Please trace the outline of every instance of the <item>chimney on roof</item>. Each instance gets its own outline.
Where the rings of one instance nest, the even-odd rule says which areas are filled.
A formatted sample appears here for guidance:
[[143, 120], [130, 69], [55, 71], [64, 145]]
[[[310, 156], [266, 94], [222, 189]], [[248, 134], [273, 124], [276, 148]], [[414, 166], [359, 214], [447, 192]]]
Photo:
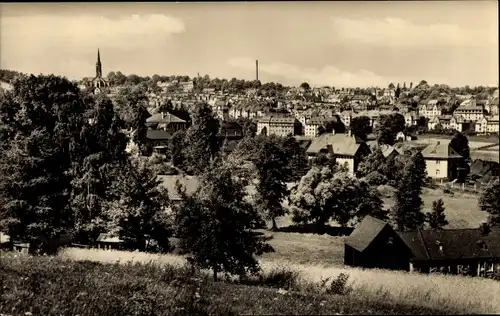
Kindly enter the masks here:
[[258, 64], [258, 60], [256, 60], [256, 79], [258, 82], [259, 78], [259, 73]]

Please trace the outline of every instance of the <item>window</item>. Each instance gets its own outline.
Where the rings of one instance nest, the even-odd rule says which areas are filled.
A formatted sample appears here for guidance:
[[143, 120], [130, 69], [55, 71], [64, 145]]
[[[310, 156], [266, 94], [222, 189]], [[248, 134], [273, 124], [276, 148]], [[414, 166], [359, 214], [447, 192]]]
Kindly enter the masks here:
[[438, 160], [436, 160], [436, 164], [439, 165], [440, 163], [440, 161]]
[[440, 174], [440, 170], [436, 170], [436, 175], [439, 175]]

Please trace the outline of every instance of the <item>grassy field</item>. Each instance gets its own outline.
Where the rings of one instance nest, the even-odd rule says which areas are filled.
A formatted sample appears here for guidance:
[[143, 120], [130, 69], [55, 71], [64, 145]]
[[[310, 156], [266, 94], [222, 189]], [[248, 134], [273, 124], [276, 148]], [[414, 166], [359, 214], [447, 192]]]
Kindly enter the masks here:
[[[453, 313], [467, 314], [474, 313], [487, 313], [492, 314], [500, 312], [500, 282], [488, 279], [456, 276], [411, 274], [407, 273], [378, 270], [366, 270], [333, 266], [326, 263], [322, 265], [293, 263], [287, 260], [268, 259], [264, 256], [260, 261], [263, 279], [269, 280], [276, 276], [277, 272], [286, 270], [293, 272], [288, 289], [306, 295], [311, 295], [308, 300], [319, 302], [312, 296], [324, 294], [331, 285], [323, 280], [334, 280], [342, 273], [349, 275], [346, 289], [351, 289], [346, 296], [333, 296], [340, 305], [330, 310], [329, 313], [339, 312], [344, 313], [356, 312], [356, 308], [364, 308], [357, 313], [368, 313], [368, 309], [375, 313], [387, 313], [386, 309], [395, 310], [418, 308], [444, 313]], [[73, 249], [68, 249], [59, 256], [63, 262], [87, 260], [102, 262], [126, 263], [130, 261], [146, 263], [167, 264], [179, 268], [185, 260], [181, 257], [173, 255], [157, 255], [116, 251]], [[286, 307], [267, 306], [262, 308], [246, 306], [249, 310], [244, 314], [287, 313], [310, 313], [312, 310], [304, 311], [305, 306], [298, 306], [291, 302], [285, 304], [292, 304], [288, 310], [281, 309]], [[243, 296], [254, 297], [268, 291], [260, 288], [256, 289], [234, 287], [230, 291], [250, 291]], [[347, 302], [361, 304], [357, 307], [344, 306]], [[267, 303], [254, 301], [251, 303], [262, 306]], [[375, 307], [382, 302], [386, 303], [385, 307]], [[278, 301], [285, 303], [282, 296]], [[267, 292], [275, 297], [275, 293]], [[271, 309], [265, 308], [277, 308], [281, 310]], [[225, 297], [220, 297], [221, 302]]]
[[[430, 211], [432, 207], [432, 202], [440, 198], [443, 199], [445, 210], [445, 214], [449, 224], [446, 228], [476, 228], [487, 219], [488, 214], [479, 210], [478, 205], [478, 195], [469, 193], [456, 192], [452, 195], [444, 194], [442, 189], [430, 189], [424, 188], [422, 196], [424, 204], [423, 208], [424, 212]], [[385, 197], [383, 200], [386, 208], [391, 208], [394, 204], [394, 199]]]

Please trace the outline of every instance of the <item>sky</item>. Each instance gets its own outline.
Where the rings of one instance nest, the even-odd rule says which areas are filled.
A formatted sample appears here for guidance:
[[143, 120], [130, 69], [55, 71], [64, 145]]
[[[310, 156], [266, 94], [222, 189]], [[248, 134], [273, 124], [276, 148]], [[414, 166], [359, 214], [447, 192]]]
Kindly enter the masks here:
[[425, 79], [431, 84], [447, 84], [453, 86], [498, 85], [499, 70], [498, 33], [498, 1], [388, 1], [312, 2], [127, 3], [0, 3], [0, 68], [25, 72], [63, 75], [71, 79], [95, 76], [96, 55], [99, 47], [104, 75], [111, 71], [144, 76], [161, 75], [206, 75], [222, 78], [256, 79], [255, 60], [259, 59], [259, 79], [263, 82], [279, 82], [285, 85], [297, 85], [307, 81], [311, 86], [361, 87], [375, 86], [386, 87], [389, 83], [418, 82]]

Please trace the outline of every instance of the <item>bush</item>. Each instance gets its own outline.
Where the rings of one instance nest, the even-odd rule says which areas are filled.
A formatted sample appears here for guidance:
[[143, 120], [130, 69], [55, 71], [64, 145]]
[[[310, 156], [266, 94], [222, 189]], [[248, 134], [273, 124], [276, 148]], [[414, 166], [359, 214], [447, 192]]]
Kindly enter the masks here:
[[296, 288], [298, 283], [299, 277], [299, 272], [286, 269], [287, 268], [275, 268], [268, 274], [261, 277], [261, 285], [286, 289], [291, 289]]
[[377, 186], [386, 184], [388, 181], [387, 177], [379, 172], [377, 171], [373, 171], [365, 177], [366, 181], [371, 185], [373, 185]]
[[346, 285], [350, 276], [344, 273], [340, 273], [331, 283], [329, 287], [327, 288], [326, 293], [329, 294], [342, 295], [346, 295], [352, 292], [352, 287]]

